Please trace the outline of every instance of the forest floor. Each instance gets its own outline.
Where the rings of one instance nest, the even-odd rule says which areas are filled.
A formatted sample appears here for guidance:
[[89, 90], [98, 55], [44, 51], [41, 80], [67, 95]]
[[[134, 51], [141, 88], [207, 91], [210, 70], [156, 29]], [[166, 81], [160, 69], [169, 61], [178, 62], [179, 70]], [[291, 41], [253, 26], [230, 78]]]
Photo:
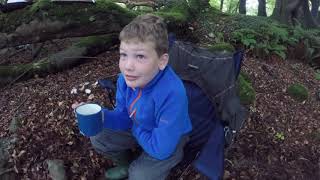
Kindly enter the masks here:
[[[107, 92], [103, 91], [96, 83], [98, 79], [109, 78], [115, 81], [118, 71], [118, 53], [116, 48], [96, 57], [88, 59], [87, 62], [71, 69], [42, 77], [36, 76], [29, 80], [18, 82], [0, 89], [1, 93], [0, 100], [0, 139], [4, 140], [14, 136], [15, 140], [9, 151], [11, 156], [9, 162], [0, 169], [0, 179], [50, 179], [47, 164], [47, 160], [59, 159], [63, 161], [68, 179], [99, 179], [106, 168], [111, 166], [111, 162], [95, 152], [91, 146], [88, 138], [82, 136], [79, 132], [71, 105], [77, 102], [97, 102], [103, 106], [110, 107]], [[265, 61], [250, 57], [245, 57], [242, 71], [248, 73], [256, 92], [256, 102], [248, 107], [250, 115], [235, 142], [228, 150], [225, 159], [225, 179], [320, 179], [320, 99], [319, 95], [320, 81], [315, 79], [315, 72], [311, 67], [296, 61], [283, 60], [273, 61]], [[305, 101], [299, 102], [291, 98], [286, 92], [289, 85], [297, 82], [305, 85], [309, 91], [309, 98]], [[28, 62], [32, 59], [30, 50], [26, 50], [10, 57], [8, 56], [15, 51], [5, 53], [1, 59], [5, 59], [8, 64]], [[169, 179], [206, 179], [193, 170], [181, 174], [181, 170], [177, 170], [175, 174]], [[63, 49], [69, 43], [57, 41], [56, 45], [48, 44], [44, 47], [45, 51], [39, 55], [44, 57], [48, 52], [53, 53]], [[18, 129], [12, 128], [12, 122], [18, 122]], [[85, 93], [84, 89], [91, 89], [91, 94]], [[78, 89], [76, 94], [70, 93], [74, 88]]]

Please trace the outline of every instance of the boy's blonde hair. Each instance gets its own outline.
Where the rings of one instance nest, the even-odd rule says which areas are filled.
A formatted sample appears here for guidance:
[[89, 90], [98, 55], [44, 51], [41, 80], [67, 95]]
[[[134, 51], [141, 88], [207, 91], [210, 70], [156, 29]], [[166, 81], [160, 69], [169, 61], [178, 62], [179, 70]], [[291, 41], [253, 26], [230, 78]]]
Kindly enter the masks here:
[[147, 42], [145, 41], [153, 42], [155, 46], [155, 50], [157, 53], [159, 57], [164, 54], [169, 52], [168, 51], [168, 39], [167, 28], [166, 24], [161, 17], [156, 16], [151, 14], [144, 14], [146, 15], [141, 15], [137, 17], [127, 25], [126, 25], [120, 33], [119, 37], [120, 41], [125, 41], [132, 40], [136, 39], [142, 42]]

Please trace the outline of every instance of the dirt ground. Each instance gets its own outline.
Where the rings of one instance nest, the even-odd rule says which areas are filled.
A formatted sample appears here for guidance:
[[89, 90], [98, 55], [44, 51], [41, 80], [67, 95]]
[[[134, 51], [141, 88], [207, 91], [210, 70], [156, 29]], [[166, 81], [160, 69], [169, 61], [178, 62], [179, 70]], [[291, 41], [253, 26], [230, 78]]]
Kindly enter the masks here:
[[[44, 77], [36, 76], [32, 79], [1, 88], [0, 109], [0, 138], [5, 138], [13, 135], [9, 130], [10, 123], [14, 118], [19, 122], [20, 126], [17, 131], [17, 141], [14, 147], [10, 151], [10, 164], [6, 167], [12, 171], [6, 172], [14, 174], [11, 179], [50, 179], [46, 162], [49, 159], [60, 159], [64, 161], [64, 165], [68, 179], [99, 179], [106, 168], [110, 167], [111, 162], [96, 153], [92, 148], [87, 137], [80, 135], [71, 106], [76, 102], [95, 102], [110, 108], [110, 103], [106, 92], [96, 85], [97, 79], [110, 78], [114, 80], [119, 71], [117, 63], [118, 55], [116, 49], [99, 55], [96, 59], [92, 58], [85, 63], [66, 71], [48, 75]], [[250, 57], [246, 57], [241, 71], [247, 72], [257, 93], [255, 103], [247, 108], [251, 109], [249, 117], [234, 144], [226, 151], [225, 164], [225, 179], [298, 179], [315, 180], [320, 179], [320, 98], [318, 94], [320, 89], [320, 81], [315, 79], [314, 70], [308, 66], [295, 61], [285, 61], [267, 62]], [[291, 98], [286, 92], [288, 86], [297, 82], [304, 84], [309, 89], [309, 98], [303, 102], [299, 102]], [[206, 179], [193, 170], [189, 170], [181, 174], [183, 170], [176, 170], [170, 179]], [[26, 51], [10, 57], [5, 56], [7, 63], [26, 61], [31, 58], [30, 52]], [[58, 44], [54, 46], [48, 46], [47, 51], [54, 52], [60, 50], [64, 47]], [[74, 88], [78, 89], [76, 94], [70, 93]], [[91, 89], [91, 94], [85, 93], [85, 89]]]

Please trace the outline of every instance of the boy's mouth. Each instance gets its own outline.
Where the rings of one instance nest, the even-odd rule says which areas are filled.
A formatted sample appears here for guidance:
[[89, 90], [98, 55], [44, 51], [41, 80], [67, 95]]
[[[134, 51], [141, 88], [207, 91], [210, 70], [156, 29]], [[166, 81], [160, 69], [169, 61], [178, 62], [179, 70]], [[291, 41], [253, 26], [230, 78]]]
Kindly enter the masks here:
[[138, 76], [126, 75], [125, 74], [126, 79], [130, 81], [134, 81], [134, 80], [138, 79]]

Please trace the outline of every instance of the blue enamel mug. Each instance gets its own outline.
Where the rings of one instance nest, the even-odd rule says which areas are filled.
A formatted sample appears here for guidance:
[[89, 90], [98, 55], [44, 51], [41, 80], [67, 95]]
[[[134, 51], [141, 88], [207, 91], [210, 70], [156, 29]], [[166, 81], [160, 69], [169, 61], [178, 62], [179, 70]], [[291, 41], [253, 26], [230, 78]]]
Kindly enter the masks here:
[[102, 131], [103, 125], [103, 115], [101, 106], [97, 104], [85, 104], [79, 106], [75, 109], [76, 115], [78, 121], [78, 125], [80, 132], [84, 135], [88, 137], [97, 135], [98, 133]]

